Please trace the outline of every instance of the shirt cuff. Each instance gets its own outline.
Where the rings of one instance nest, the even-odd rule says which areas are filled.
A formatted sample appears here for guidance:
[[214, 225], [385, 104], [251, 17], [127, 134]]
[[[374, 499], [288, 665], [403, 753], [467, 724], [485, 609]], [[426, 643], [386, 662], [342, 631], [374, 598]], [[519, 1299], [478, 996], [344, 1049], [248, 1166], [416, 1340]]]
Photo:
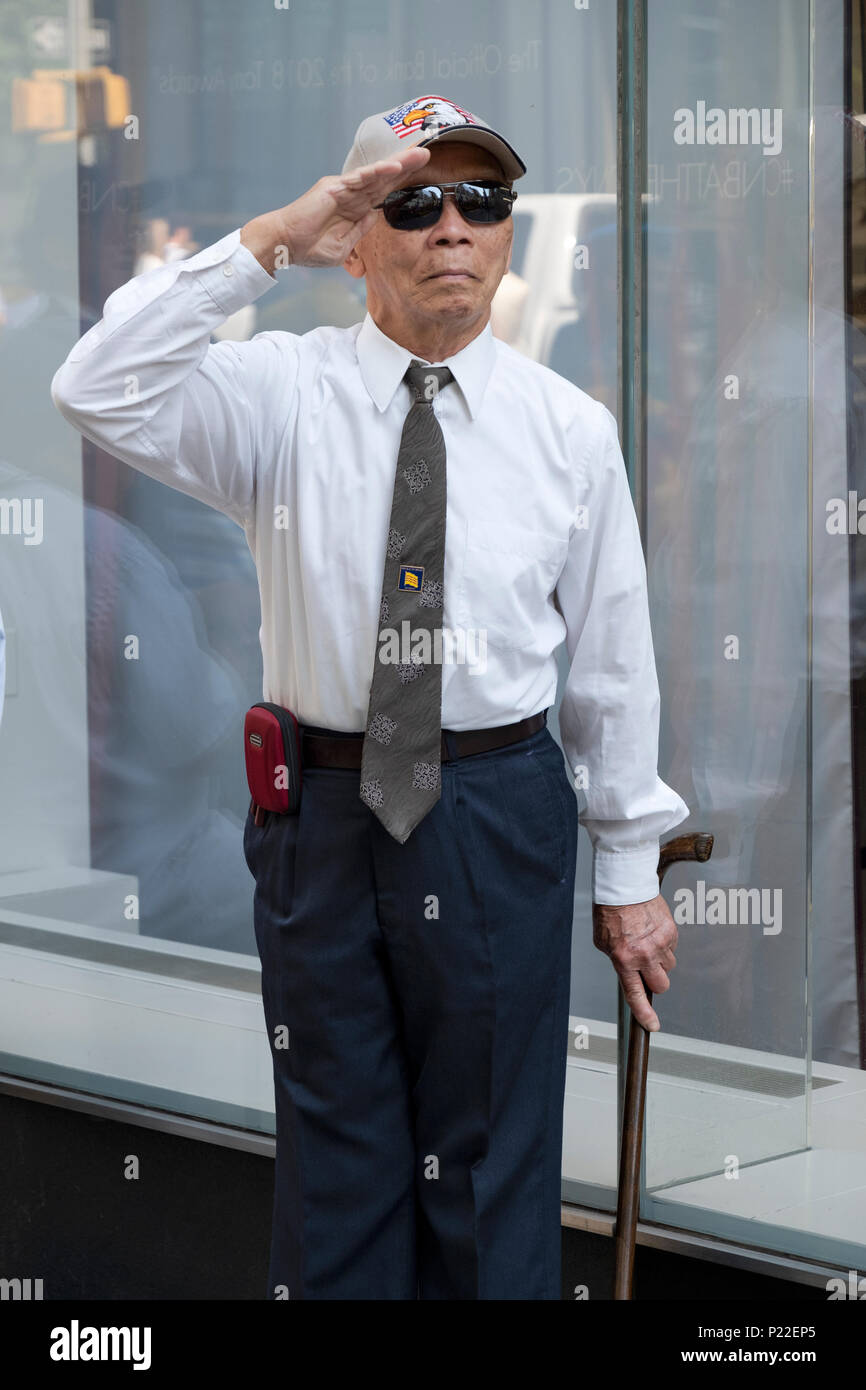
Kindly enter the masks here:
[[196, 279], [205, 289], [226, 317], [257, 299], [268, 289], [277, 284], [277, 280], [260, 263], [248, 248], [240, 240], [241, 231], [239, 227], [217, 242], [179, 263], [180, 274], [195, 273]]
[[644, 902], [656, 897], [659, 892], [658, 869], [659, 843], [658, 839], [642, 845], [640, 849], [617, 851], [595, 850], [593, 860], [592, 903], [614, 905], [623, 905]]

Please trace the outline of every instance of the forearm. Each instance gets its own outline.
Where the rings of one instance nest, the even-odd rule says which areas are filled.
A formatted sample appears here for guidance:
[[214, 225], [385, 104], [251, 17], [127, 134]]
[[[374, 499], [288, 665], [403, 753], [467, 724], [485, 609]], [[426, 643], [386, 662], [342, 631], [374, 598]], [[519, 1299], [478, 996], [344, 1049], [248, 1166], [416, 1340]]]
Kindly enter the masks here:
[[639, 595], [635, 597], [629, 632], [612, 655], [616, 674], [590, 662], [588, 650], [585, 662], [573, 662], [559, 714], [564, 744], [575, 773], [575, 784], [586, 796], [580, 819], [593, 845], [592, 901], [619, 905], [647, 901], [659, 891], [656, 876], [660, 837], [687, 818], [688, 808], [680, 796], [657, 775], [659, 706], [658, 687], [647, 616]]
[[156, 414], [160, 397], [169, 393], [197, 367], [206, 353], [213, 330], [238, 308], [264, 292], [270, 282], [238, 274], [231, 248], [237, 244], [237, 231], [185, 261], [172, 263], [134, 278], [116, 290], [105, 303], [102, 319], [74, 345], [52, 382], [52, 399], [63, 414], [76, 414], [92, 428], [103, 428], [109, 433], [122, 428], [127, 435]]
[[55, 406], [78, 431], [121, 460], [240, 519], [250, 504], [253, 490], [253, 441], [245, 368], [253, 355], [257, 367], [265, 349], [256, 344], [210, 343], [212, 333], [232, 312], [258, 298], [274, 281], [240, 243], [238, 230], [187, 260], [159, 267], [124, 284], [107, 299], [101, 320], [79, 340], [53, 378], [50, 391]]

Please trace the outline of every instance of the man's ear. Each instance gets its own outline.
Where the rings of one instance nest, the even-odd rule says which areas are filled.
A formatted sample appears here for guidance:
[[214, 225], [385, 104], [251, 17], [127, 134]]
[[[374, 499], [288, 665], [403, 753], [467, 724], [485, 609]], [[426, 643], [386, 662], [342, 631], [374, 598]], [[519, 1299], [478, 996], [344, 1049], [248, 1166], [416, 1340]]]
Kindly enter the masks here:
[[356, 246], [352, 248], [348, 256], [343, 263], [344, 268], [355, 278], [363, 278], [366, 272], [366, 266], [364, 261]]

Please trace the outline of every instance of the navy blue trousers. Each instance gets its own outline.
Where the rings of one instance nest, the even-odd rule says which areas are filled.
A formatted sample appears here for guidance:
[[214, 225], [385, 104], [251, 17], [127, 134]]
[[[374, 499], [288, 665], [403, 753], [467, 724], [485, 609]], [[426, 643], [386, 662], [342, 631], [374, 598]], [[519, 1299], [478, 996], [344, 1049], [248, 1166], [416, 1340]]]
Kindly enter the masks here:
[[244, 851], [255, 885], [254, 920], [275, 1083], [276, 1163], [268, 1298], [384, 1300], [427, 1299], [560, 1299], [560, 1178], [578, 810], [561, 751], [546, 727], [512, 746], [442, 763], [442, 797], [401, 846], [359, 798], [360, 771], [306, 767], [299, 813], [245, 822]]

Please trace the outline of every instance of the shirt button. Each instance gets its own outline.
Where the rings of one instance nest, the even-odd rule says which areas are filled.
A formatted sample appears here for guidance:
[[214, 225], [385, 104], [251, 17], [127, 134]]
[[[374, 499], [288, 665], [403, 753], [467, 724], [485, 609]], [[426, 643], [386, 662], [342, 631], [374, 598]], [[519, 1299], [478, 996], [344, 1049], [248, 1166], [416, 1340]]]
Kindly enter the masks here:
[[230, 263], [226, 263], [223, 267], [223, 272], [224, 276], [231, 276], [234, 272], [233, 267]]

